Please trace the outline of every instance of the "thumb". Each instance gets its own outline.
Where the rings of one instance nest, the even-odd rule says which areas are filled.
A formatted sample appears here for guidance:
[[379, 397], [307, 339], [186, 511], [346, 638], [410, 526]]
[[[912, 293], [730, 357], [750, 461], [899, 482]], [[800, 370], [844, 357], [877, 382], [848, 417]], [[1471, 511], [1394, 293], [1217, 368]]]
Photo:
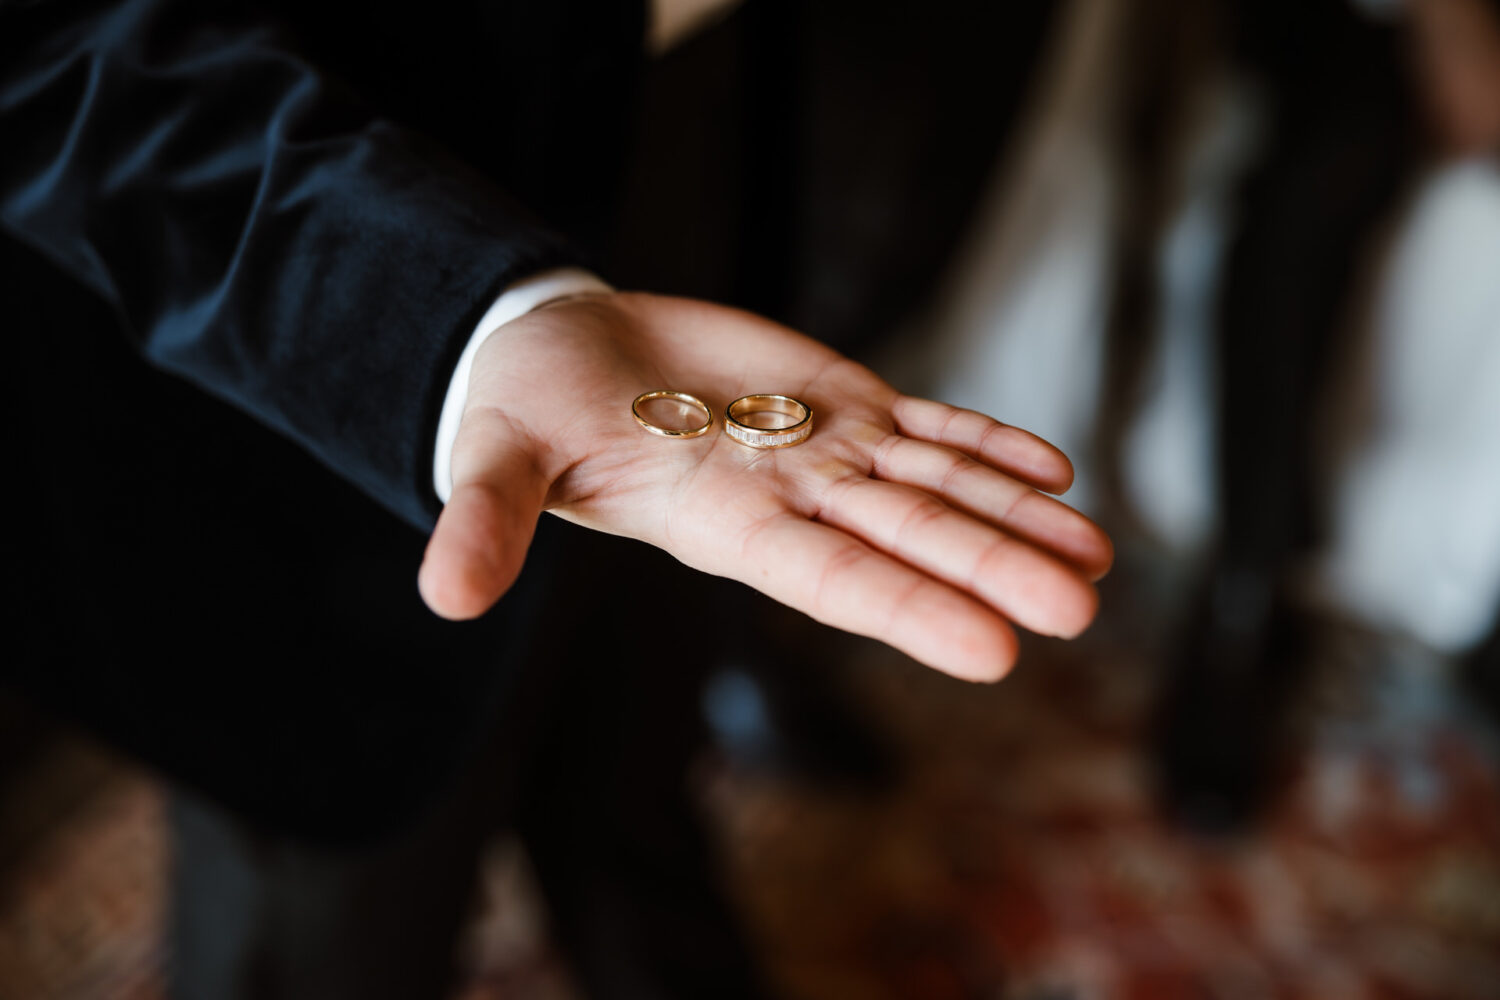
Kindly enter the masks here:
[[524, 433], [498, 413], [479, 411], [466, 414], [453, 449], [454, 489], [429, 540], [418, 576], [418, 589], [429, 608], [441, 617], [457, 620], [474, 618], [486, 612], [512, 585], [520, 571], [540, 515], [547, 487]]

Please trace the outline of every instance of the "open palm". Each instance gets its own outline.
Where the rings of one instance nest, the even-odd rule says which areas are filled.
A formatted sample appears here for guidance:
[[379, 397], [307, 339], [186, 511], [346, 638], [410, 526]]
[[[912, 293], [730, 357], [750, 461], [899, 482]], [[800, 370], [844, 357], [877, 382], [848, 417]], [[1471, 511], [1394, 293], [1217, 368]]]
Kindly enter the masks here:
[[[753, 314], [700, 301], [635, 293], [609, 293], [560, 301], [504, 325], [479, 349], [453, 457], [454, 491], [429, 544], [419, 583], [430, 607], [449, 618], [469, 618], [484, 611], [514, 582], [541, 511], [660, 546], [690, 567], [737, 579], [828, 624], [879, 639], [934, 667], [970, 679], [997, 679], [1012, 665], [1017, 648], [1011, 622], [1041, 633], [1072, 636], [1088, 625], [1098, 604], [1091, 582], [1106, 571], [1113, 556], [1108, 538], [1092, 522], [1044, 492], [1066, 490], [1073, 472], [1065, 456], [1038, 438], [973, 412], [902, 395], [867, 369], [805, 336]], [[724, 407], [749, 393], [780, 393], [804, 400], [816, 413], [812, 435], [800, 446], [771, 450], [748, 449], [721, 432]], [[645, 433], [629, 413], [635, 395], [659, 387], [692, 393], [714, 409], [716, 425], [702, 437], [672, 440]]]

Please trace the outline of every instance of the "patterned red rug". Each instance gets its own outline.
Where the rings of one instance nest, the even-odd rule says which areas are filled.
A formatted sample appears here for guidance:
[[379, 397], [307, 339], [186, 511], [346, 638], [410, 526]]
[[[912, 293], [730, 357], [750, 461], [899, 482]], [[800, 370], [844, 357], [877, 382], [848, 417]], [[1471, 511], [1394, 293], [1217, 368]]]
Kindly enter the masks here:
[[[860, 646], [855, 681], [873, 719], [894, 737], [908, 761], [900, 787], [883, 797], [828, 795], [705, 761], [701, 785], [705, 806], [723, 833], [730, 872], [769, 966], [792, 995], [810, 1000], [1187, 1000], [1497, 1000], [1500, 995], [1500, 776], [1491, 732], [1452, 694], [1440, 669], [1394, 661], [1337, 672], [1312, 701], [1302, 762], [1261, 832], [1235, 843], [1204, 843], [1183, 837], [1156, 818], [1139, 744], [1154, 672], [1133, 656], [1040, 643], [1007, 682], [980, 688], [947, 680], [872, 646]], [[144, 999], [162, 997], [162, 889], [167, 863], [161, 791], [142, 773], [80, 744], [41, 769], [32, 786], [46, 786], [50, 772], [92, 775], [44, 833], [11, 853], [0, 881], [0, 1000]], [[463, 1000], [563, 1000], [577, 995], [547, 943], [544, 920], [517, 849], [500, 842], [482, 874], [488, 905], [465, 939]]]
[[1236, 843], [1206, 843], [1185, 837], [1158, 819], [1149, 790], [1139, 741], [1153, 672], [1118, 653], [1108, 658], [1032, 658], [1009, 680], [991, 689], [960, 687], [900, 662], [870, 662], [866, 671], [872, 709], [901, 738], [911, 765], [900, 793], [881, 802], [838, 802], [722, 774], [712, 796], [737, 851], [735, 870], [774, 964], [802, 997], [1045, 1000], [1174, 1000], [1180, 998], [1351, 1000], [1493, 1000], [1500, 997], [1500, 775], [1487, 730], [1448, 698], [1442, 676], [1336, 678], [1315, 702], [1308, 752], [1262, 830]]

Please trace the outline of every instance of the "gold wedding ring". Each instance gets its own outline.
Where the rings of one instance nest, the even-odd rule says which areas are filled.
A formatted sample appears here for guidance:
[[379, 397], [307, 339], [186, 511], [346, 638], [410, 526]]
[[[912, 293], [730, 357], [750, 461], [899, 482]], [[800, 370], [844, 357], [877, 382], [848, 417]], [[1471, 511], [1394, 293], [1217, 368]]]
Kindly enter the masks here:
[[788, 396], [776, 394], [753, 394], [736, 399], [726, 410], [724, 429], [734, 440], [749, 447], [763, 449], [793, 446], [806, 440], [812, 429], [813, 412], [807, 404]]
[[[631, 406], [632, 415], [639, 425], [649, 432], [663, 437], [681, 439], [698, 437], [706, 433], [713, 424], [712, 410], [702, 401], [692, 395], [672, 390], [661, 389], [643, 393], [636, 397]], [[642, 404], [655, 399], [670, 399], [684, 404], [702, 413], [703, 421], [702, 425], [683, 429], [667, 427], [653, 423], [643, 415], [640, 408]]]

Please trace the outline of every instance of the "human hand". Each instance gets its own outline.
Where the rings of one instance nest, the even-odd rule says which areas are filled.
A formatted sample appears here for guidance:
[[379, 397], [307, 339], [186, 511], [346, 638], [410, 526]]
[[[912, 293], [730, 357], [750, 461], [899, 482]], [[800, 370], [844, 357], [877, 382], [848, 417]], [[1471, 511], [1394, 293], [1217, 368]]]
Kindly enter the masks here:
[[[1092, 582], [1108, 571], [1112, 543], [1094, 523], [1042, 491], [1061, 492], [1071, 483], [1072, 467], [1061, 452], [1031, 434], [968, 411], [900, 394], [867, 369], [815, 341], [757, 315], [701, 301], [639, 293], [595, 293], [546, 305], [497, 329], [478, 350], [452, 459], [453, 492], [434, 529], [418, 579], [423, 598], [438, 615], [459, 620], [483, 614], [514, 582], [543, 509], [584, 526], [653, 543], [695, 569], [739, 580], [829, 625], [884, 641], [932, 667], [969, 680], [995, 680], [1011, 668], [1018, 644], [1010, 622], [1037, 632], [1071, 637], [1089, 625], [1098, 605]], [[794, 447], [757, 451], [721, 432], [725, 406], [747, 393], [781, 393], [807, 402], [816, 413], [811, 437]], [[645, 432], [630, 415], [637, 394], [660, 387], [690, 393], [714, 408], [715, 425], [704, 436], [673, 441]]]

